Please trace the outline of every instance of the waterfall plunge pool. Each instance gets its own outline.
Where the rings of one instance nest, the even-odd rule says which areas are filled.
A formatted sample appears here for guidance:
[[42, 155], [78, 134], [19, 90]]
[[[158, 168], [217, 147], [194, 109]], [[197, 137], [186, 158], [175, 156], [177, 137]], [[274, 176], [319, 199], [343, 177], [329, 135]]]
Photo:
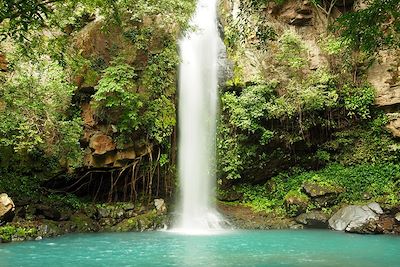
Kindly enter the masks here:
[[301, 267], [305, 266], [326, 267], [384, 267], [400, 266], [400, 237], [378, 235], [355, 235], [331, 231], [315, 230], [272, 230], [270, 231], [234, 231], [216, 235], [193, 236], [183, 235], [167, 232], [80, 234], [72, 234], [57, 238], [20, 243], [0, 244], [0, 266], [4, 267], [71, 266], [141, 266], [204, 266], [208, 267], [217, 266], [260, 266], [267, 267], [282, 266]]

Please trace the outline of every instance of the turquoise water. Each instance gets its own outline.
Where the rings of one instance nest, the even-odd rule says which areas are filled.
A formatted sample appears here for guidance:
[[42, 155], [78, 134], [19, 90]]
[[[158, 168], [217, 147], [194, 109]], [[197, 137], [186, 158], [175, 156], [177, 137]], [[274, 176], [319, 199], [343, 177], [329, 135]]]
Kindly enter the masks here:
[[84, 234], [68, 235], [63, 237], [30, 242], [6, 244], [0, 244], [0, 267], [34, 266], [55, 267], [68, 266], [162, 266], [261, 266], [266, 267], [280, 266], [357, 267], [383, 267], [400, 266], [400, 237], [386, 236], [372, 236], [347, 234], [330, 231], [241, 231], [218, 235], [204, 236], [187, 236], [164, 232], [96, 234]]

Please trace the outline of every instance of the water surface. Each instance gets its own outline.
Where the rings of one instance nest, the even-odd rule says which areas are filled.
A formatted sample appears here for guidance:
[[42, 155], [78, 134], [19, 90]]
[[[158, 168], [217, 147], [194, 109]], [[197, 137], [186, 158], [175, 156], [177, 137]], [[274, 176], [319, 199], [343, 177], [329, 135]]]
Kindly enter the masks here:
[[353, 267], [383, 267], [400, 266], [400, 237], [388, 236], [374, 236], [346, 234], [332, 231], [240, 231], [217, 235], [201, 236], [188, 236], [165, 232], [129, 233], [89, 234], [80, 234], [68, 235], [63, 237], [22, 243], [0, 244], [0, 267], [35, 266], [55, 267], [68, 266], [204, 266], [208, 267], [217, 266], [256, 266], [271, 267], [278, 266]]

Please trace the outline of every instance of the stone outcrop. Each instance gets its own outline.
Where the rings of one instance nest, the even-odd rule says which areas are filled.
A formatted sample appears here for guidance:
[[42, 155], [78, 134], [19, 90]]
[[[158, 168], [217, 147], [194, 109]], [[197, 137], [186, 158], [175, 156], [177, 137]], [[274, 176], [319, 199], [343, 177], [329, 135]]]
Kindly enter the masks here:
[[[154, 207], [147, 208], [143, 206], [136, 207], [133, 203], [114, 203], [116, 204], [87, 205], [83, 207], [77, 212], [62, 209], [58, 210], [54, 207], [43, 204], [27, 205], [25, 213], [18, 214], [15, 221], [6, 225], [6, 231], [1, 231], [0, 225], [0, 243], [29, 240], [40, 240], [45, 237], [50, 237], [57, 236], [68, 233], [81, 232], [93, 232], [112, 231], [116, 232], [125, 231], [139, 231], [154, 230], [164, 228], [168, 221], [166, 214], [166, 204], [162, 203], [158, 210]], [[66, 216], [67, 212], [70, 215]]]
[[370, 83], [376, 88], [377, 92], [376, 101], [376, 105], [383, 107], [398, 104], [400, 103], [400, 56], [400, 51], [394, 50], [383, 50], [385, 51], [380, 51], [378, 56], [372, 66], [368, 69], [367, 78]]
[[303, 185], [303, 191], [310, 197], [312, 202], [318, 206], [321, 207], [326, 207], [334, 205], [337, 200], [337, 198], [339, 194], [345, 192], [344, 188], [337, 186], [323, 184], [316, 182], [308, 181], [310, 182], [305, 182]]
[[389, 111], [388, 113], [389, 123], [386, 127], [395, 137], [400, 137], [400, 110], [397, 108], [400, 104], [400, 50], [393, 49], [389, 50], [384, 50], [380, 51], [373, 65], [368, 69], [367, 76], [368, 81], [373, 85], [377, 92], [375, 104]]
[[332, 216], [329, 220], [329, 226], [333, 229], [338, 231], [357, 232], [367, 232], [370, 230], [362, 230], [367, 226], [373, 221], [377, 221], [379, 219], [379, 215], [376, 213], [381, 211], [380, 205], [376, 203], [372, 203], [364, 206], [360, 206], [354, 205], [348, 206], [341, 209]]
[[8, 221], [13, 217], [12, 214], [14, 212], [15, 208], [14, 202], [13, 201], [7, 194], [3, 193], [1, 194], [0, 195], [0, 224], [1, 226], [2, 222]]
[[107, 153], [108, 152], [115, 150], [116, 146], [111, 137], [101, 133], [92, 136], [90, 139], [89, 147], [93, 150], [93, 154], [98, 155], [103, 155]]
[[321, 211], [312, 211], [310, 212], [301, 214], [295, 218], [296, 222], [297, 222], [304, 225], [305, 227], [310, 228], [328, 228], [328, 216], [324, 213]]
[[302, 195], [291, 195], [286, 197], [285, 198], [284, 203], [287, 213], [293, 215], [291, 216], [295, 216], [300, 215], [300, 214], [305, 212], [309, 204], [309, 201], [307, 197], [303, 197]]
[[161, 214], [166, 212], [167, 210], [167, 209], [164, 199], [155, 199], [154, 201], [154, 205], [158, 213], [162, 213]]
[[278, 12], [272, 10], [271, 13], [274, 12], [278, 13], [278, 17], [286, 23], [290, 25], [299, 26], [307, 26], [312, 24], [313, 16], [313, 10], [311, 4], [311, 2], [306, 0], [307, 1], [288, 1], [280, 7]]

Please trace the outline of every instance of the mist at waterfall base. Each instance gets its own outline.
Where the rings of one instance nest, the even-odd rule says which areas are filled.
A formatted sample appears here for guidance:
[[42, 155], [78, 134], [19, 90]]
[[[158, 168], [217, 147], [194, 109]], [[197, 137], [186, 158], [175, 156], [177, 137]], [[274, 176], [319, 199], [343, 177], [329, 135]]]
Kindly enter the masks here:
[[183, 235], [166, 232], [92, 234], [74, 234], [54, 239], [20, 243], [0, 244], [0, 267], [11, 267], [22, 266], [26, 267], [53, 266], [96, 267], [107, 266], [136, 266], [140, 267], [153, 266], [205, 266], [210, 267], [214, 266], [223, 267], [250, 266], [275, 267], [279, 266], [304, 267], [390, 267], [399, 266], [400, 258], [400, 237], [376, 235], [357, 235], [331, 231], [311, 230], [274, 231], [234, 231], [219, 235], [193, 236]]
[[205, 234], [222, 229], [221, 225], [222, 221], [221, 217], [216, 210], [213, 200], [216, 177], [215, 176], [215, 145], [218, 95], [217, 97], [218, 75], [218, 48], [219, 34], [217, 24], [217, 0], [199, 0], [195, 14], [190, 22], [192, 29], [180, 41], [180, 49], [181, 63], [179, 73], [179, 99], [178, 172], [180, 184], [180, 190], [179, 209], [173, 231], [188, 234]]

